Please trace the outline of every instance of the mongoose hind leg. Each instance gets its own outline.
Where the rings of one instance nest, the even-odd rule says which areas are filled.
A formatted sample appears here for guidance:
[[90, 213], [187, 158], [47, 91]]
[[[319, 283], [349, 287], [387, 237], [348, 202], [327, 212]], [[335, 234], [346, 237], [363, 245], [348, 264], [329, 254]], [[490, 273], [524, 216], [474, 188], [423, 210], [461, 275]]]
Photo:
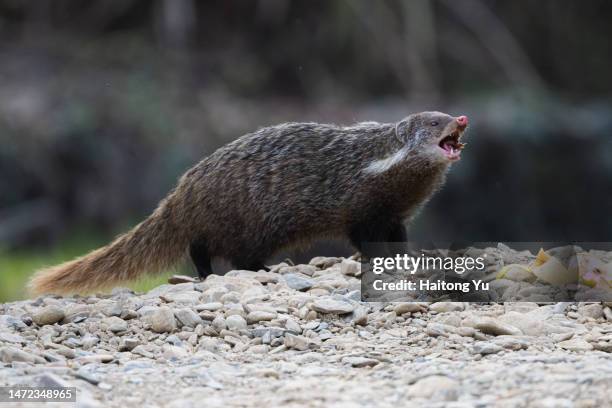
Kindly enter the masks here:
[[211, 262], [211, 259], [206, 243], [204, 239], [200, 239], [191, 243], [189, 250], [190, 256], [197, 270], [199, 278], [203, 280], [209, 275], [213, 274]]

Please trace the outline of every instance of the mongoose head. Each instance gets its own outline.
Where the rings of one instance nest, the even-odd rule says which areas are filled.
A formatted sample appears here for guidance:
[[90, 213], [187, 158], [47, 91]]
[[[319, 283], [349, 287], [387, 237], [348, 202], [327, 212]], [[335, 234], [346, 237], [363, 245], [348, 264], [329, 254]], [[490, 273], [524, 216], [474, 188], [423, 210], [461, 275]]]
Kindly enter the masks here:
[[459, 160], [461, 151], [465, 145], [459, 141], [468, 124], [468, 120], [466, 116], [462, 116], [454, 117], [444, 113], [438, 112], [422, 112], [411, 115], [399, 122], [396, 127], [396, 133], [401, 142], [408, 146], [420, 156], [432, 162], [450, 163]]

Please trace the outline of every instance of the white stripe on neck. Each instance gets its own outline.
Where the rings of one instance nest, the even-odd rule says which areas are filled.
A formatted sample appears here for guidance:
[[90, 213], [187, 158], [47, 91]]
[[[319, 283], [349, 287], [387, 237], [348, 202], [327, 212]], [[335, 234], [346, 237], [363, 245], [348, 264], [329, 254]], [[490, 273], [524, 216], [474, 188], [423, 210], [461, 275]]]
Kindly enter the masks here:
[[383, 159], [376, 160], [370, 163], [363, 171], [369, 174], [380, 174], [385, 172], [404, 160], [408, 154], [410, 150], [408, 148], [404, 147], [392, 155], [387, 157]]

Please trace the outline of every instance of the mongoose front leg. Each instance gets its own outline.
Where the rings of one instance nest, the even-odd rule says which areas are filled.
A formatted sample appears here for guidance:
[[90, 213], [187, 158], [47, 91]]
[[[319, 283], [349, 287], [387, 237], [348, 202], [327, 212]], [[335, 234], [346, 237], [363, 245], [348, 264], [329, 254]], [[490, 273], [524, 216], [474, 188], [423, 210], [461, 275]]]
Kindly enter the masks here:
[[365, 244], [375, 243], [405, 242], [407, 240], [405, 227], [401, 221], [377, 218], [353, 226], [349, 233], [349, 238], [352, 245], [359, 250], [364, 257], [369, 258], [377, 256], [390, 256], [392, 250], [387, 245], [383, 248], [377, 245], [376, 248]]
[[213, 274], [211, 263], [211, 258], [207, 248], [205, 240], [201, 239], [191, 243], [189, 250], [190, 256], [197, 270], [199, 278], [203, 280], [209, 275]]
[[240, 259], [236, 259], [232, 261], [232, 262], [237, 269], [253, 271], [257, 271], [262, 270], [269, 271], [269, 268], [266, 267], [263, 260], [250, 260]]

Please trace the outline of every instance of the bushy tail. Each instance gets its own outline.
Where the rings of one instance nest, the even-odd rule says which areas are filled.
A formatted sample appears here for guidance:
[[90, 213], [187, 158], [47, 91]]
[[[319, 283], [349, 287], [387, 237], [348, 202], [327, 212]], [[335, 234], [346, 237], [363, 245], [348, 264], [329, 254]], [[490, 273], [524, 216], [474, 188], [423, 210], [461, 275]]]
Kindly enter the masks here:
[[155, 273], [173, 265], [183, 257], [189, 244], [188, 231], [189, 225], [181, 224], [184, 214], [179, 214], [180, 210], [172, 205], [176, 197], [174, 193], [164, 200], [151, 216], [130, 231], [120, 236], [108, 245], [93, 251], [86, 255], [59, 265], [40, 270], [34, 275], [29, 284], [29, 290], [32, 295], [51, 293], [57, 294], [84, 293], [103, 288], [111, 287], [121, 282], [131, 280], [147, 273]]

